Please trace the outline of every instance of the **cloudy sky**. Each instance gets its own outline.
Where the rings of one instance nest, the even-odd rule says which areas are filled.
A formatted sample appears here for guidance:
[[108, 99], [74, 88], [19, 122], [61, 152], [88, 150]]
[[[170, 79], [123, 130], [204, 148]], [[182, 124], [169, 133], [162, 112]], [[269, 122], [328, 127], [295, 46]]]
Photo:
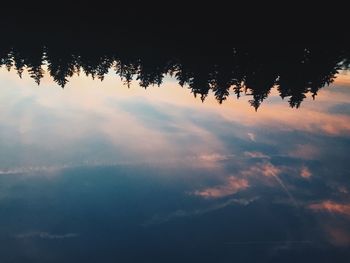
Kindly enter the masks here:
[[[310, 261], [313, 252], [317, 252], [320, 260], [349, 258], [350, 234], [350, 158], [348, 152], [350, 145], [350, 74], [342, 71], [334, 84], [321, 90], [314, 102], [309, 95], [298, 110], [289, 108], [287, 100], [282, 100], [274, 90], [257, 112], [248, 104], [249, 96], [237, 99], [233, 96], [220, 106], [212, 95], [203, 103], [185, 88], [181, 88], [169, 77], [161, 87], [140, 88], [135, 81], [129, 90], [114, 74], [109, 74], [103, 82], [82, 76], [72, 78], [63, 91], [46, 76], [39, 87], [26, 73], [21, 80], [17, 75], [2, 68], [0, 72], [0, 180], [0, 242], [6, 249], [2, 254], [5, 260], [14, 259], [59, 262], [69, 257], [81, 260], [86, 257], [97, 262], [101, 257], [107, 261], [116, 253], [129, 260], [146, 255], [166, 257], [154, 247], [176, 254], [174, 262], [181, 259], [177, 252], [181, 250], [184, 257], [204, 261], [218, 255], [225, 261], [234, 256], [243, 261], [250, 259], [252, 253], [266, 261], [279, 259], [291, 255], [299, 260]], [[95, 258], [90, 258], [86, 248], [96, 249]]]

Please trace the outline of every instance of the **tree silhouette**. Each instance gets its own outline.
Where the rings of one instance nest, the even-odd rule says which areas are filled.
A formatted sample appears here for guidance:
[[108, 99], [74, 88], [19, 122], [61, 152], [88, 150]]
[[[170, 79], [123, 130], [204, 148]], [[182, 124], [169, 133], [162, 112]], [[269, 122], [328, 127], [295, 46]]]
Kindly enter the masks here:
[[[288, 98], [289, 106], [298, 108], [309, 92], [314, 99], [319, 90], [333, 82], [339, 70], [349, 68], [350, 62], [350, 53], [348, 49], [330, 46], [321, 47], [285, 46], [241, 46], [233, 47], [229, 44], [203, 44], [199, 46], [183, 45], [179, 48], [178, 43], [159, 45], [158, 40], [153, 43], [138, 43], [114, 39], [101, 41], [85, 42], [86, 38], [80, 36], [78, 39], [67, 42], [58, 38], [50, 39], [46, 41], [30, 41], [25, 43], [24, 39], [0, 43], [0, 66], [4, 66], [9, 70], [13, 68], [21, 78], [25, 68], [38, 85], [45, 74], [49, 74], [56, 83], [62, 88], [66, 86], [72, 76], [82, 72], [89, 76], [102, 80], [111, 69], [129, 86], [133, 79], [137, 80], [140, 86], [144, 88], [155, 85], [161, 85], [166, 74], [173, 75], [180, 85], [188, 87], [194, 95], [200, 97], [203, 102], [209, 94], [213, 93], [218, 102], [222, 103], [234, 94], [238, 99], [243, 93], [252, 97], [248, 102], [257, 110], [263, 102], [269, 95], [272, 88], [276, 86], [281, 98]], [[44, 64], [48, 72], [44, 73]]]

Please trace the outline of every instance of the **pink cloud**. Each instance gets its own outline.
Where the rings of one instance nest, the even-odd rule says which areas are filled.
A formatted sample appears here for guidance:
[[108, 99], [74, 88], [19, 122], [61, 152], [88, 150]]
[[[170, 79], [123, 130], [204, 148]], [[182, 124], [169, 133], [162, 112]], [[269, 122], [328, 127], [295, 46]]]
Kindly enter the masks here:
[[[274, 177], [273, 181], [277, 180], [285, 189], [284, 183], [277, 177], [281, 173], [281, 169], [275, 166], [269, 162], [264, 162], [253, 166], [246, 170], [241, 171], [238, 176], [231, 176], [225, 179], [225, 182], [221, 185], [216, 186], [207, 188], [202, 190], [198, 190], [194, 192], [195, 195], [200, 196], [207, 198], [217, 198], [226, 196], [231, 195], [240, 191], [246, 189], [250, 186], [248, 179], [250, 177], [255, 177], [260, 179], [268, 177]], [[263, 180], [267, 183], [271, 180]]]
[[232, 154], [225, 154], [213, 153], [211, 154], [203, 154], [199, 156], [198, 155], [198, 159], [205, 161], [213, 162], [222, 161], [228, 160], [233, 158], [235, 156]]
[[260, 166], [261, 171], [264, 176], [271, 177], [276, 177], [281, 171], [281, 169], [268, 162], [269, 163], [265, 163]]
[[309, 179], [312, 175], [311, 171], [307, 168], [309, 167], [304, 166], [301, 168], [300, 175], [300, 176], [306, 179]]
[[281, 173], [281, 169], [275, 166], [269, 162], [262, 162], [264, 163], [259, 163], [253, 166], [248, 169], [241, 172], [242, 175], [248, 177], [254, 176], [258, 176], [262, 175], [266, 177], [274, 177]]
[[224, 185], [220, 185], [216, 187], [207, 188], [203, 190], [199, 191], [195, 191], [195, 195], [201, 196], [207, 198], [217, 198], [226, 196], [231, 195], [241, 190], [245, 189], [249, 187], [249, 183], [247, 179], [241, 179], [234, 176], [231, 176], [227, 178], [227, 180]]
[[328, 200], [318, 203], [316, 203], [309, 205], [309, 207], [312, 210], [316, 212], [327, 212], [336, 214], [340, 214], [348, 216], [350, 216], [350, 204], [342, 204], [338, 203]]

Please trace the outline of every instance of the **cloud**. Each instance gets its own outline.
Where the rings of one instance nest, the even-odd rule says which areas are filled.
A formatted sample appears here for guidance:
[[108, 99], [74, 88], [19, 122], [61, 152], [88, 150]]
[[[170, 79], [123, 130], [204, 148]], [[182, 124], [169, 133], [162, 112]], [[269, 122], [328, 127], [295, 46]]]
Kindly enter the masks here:
[[300, 175], [300, 176], [306, 179], [309, 179], [312, 175], [311, 171], [307, 168], [309, 167], [304, 166], [301, 168]]
[[264, 154], [260, 152], [251, 152], [248, 151], [244, 152], [244, 155], [248, 157], [253, 158], [270, 159], [270, 156]]
[[265, 161], [255, 164], [240, 172], [240, 176], [241, 175], [247, 178], [250, 177], [255, 177], [259, 179], [263, 179], [261, 177], [262, 174], [265, 177], [270, 177], [278, 175], [281, 171], [281, 169], [275, 166], [269, 162], [268, 161]]
[[277, 167], [269, 162], [266, 162], [259, 166], [259, 169], [261, 169], [261, 172], [264, 176], [269, 177], [274, 177], [279, 176], [277, 175], [281, 173], [281, 169]]
[[269, 245], [273, 246], [277, 245], [282, 246], [284, 247], [277, 247], [286, 249], [293, 245], [310, 245], [314, 243], [314, 242], [310, 240], [291, 241], [285, 240], [287, 241], [242, 241], [228, 242], [224, 243], [228, 245], [239, 246], [262, 245], [264, 246]]
[[348, 74], [348, 71], [344, 70], [345, 71], [340, 71], [336, 79], [336, 83], [339, 85], [349, 86], [350, 84], [350, 74]]
[[265, 161], [264, 162], [256, 164], [248, 169], [243, 171], [240, 173], [242, 176], [249, 177], [253, 177], [253, 176], [260, 180], [264, 180], [264, 177], [266, 183], [271, 183], [271, 181], [266, 179], [273, 178], [275, 182], [277, 182], [288, 196], [296, 207], [298, 206], [297, 202], [292, 194], [289, 190], [287, 186], [280, 177], [280, 173], [281, 175], [282, 169], [276, 166], [269, 162]]
[[233, 158], [235, 156], [232, 154], [225, 154], [214, 153], [210, 154], [203, 154], [198, 156], [198, 159], [204, 161], [206, 161], [215, 162], [228, 160]]
[[316, 212], [326, 212], [334, 214], [339, 214], [343, 215], [350, 216], [350, 204], [343, 204], [335, 202], [330, 200], [328, 200], [318, 203], [316, 203], [309, 205], [309, 209], [310, 209]]
[[62, 170], [67, 169], [83, 167], [87, 167], [110, 166], [115, 166], [117, 165], [130, 164], [126, 162], [116, 162], [94, 161], [81, 161], [83, 162], [73, 164], [71, 163], [55, 165], [45, 166], [46, 165], [40, 166], [17, 167], [6, 169], [0, 169], [0, 175], [17, 175], [21, 174], [32, 175], [42, 175], [42, 173], [45, 173], [45, 175], [54, 175]]
[[15, 235], [15, 237], [21, 239], [28, 238], [32, 238], [49, 239], [61, 239], [74, 238], [80, 236], [76, 233], [72, 233], [58, 234], [53, 234], [46, 232], [28, 232], [30, 233], [19, 234]]
[[195, 195], [207, 198], [217, 198], [226, 196], [231, 195], [241, 190], [243, 190], [249, 187], [249, 185], [248, 180], [244, 178], [242, 179], [238, 178], [234, 176], [229, 176], [226, 180], [225, 184], [214, 187], [207, 188], [203, 190], [197, 191], [194, 192]]
[[248, 136], [251, 141], [256, 142], [256, 137], [254, 133], [247, 133]]
[[55, 165], [57, 166], [51, 165], [53, 166], [36, 166], [22, 167], [18, 167], [7, 169], [1, 169], [0, 171], [0, 175], [20, 174], [36, 173], [40, 172], [53, 173], [60, 170], [71, 167], [68, 165]]
[[337, 227], [333, 226], [327, 226], [325, 230], [329, 237], [332, 244], [338, 246], [349, 246], [350, 244], [350, 234], [348, 228]]
[[297, 208], [298, 204], [295, 199], [294, 197], [287, 187], [287, 186], [282, 180], [279, 175], [282, 171], [281, 169], [268, 162], [269, 163], [266, 163], [261, 166], [262, 172], [263, 175], [269, 177], [273, 177], [278, 183], [289, 197], [290, 199]]
[[247, 169], [240, 172], [240, 175], [246, 177], [246, 178], [251, 177], [256, 177], [262, 180], [261, 175], [265, 177], [275, 177], [281, 173], [282, 171], [282, 169], [278, 167], [267, 161], [263, 161], [252, 166]]
[[197, 209], [189, 211], [182, 210], [178, 210], [172, 213], [165, 215], [156, 215], [154, 216], [149, 220], [145, 223], [142, 225], [145, 226], [163, 223], [167, 222], [176, 218], [186, 217], [193, 216], [201, 215], [215, 211], [226, 207], [232, 205], [237, 205], [246, 206], [260, 198], [258, 197], [252, 197], [254, 198], [244, 199], [243, 198], [237, 199], [233, 198], [221, 203], [216, 204], [208, 207], [207, 208]]
[[[252, 166], [245, 170], [241, 171], [235, 176], [230, 176], [224, 179], [224, 183], [220, 185], [213, 187], [209, 187], [202, 190], [198, 190], [194, 192], [194, 195], [200, 196], [206, 198], [218, 198], [228, 196], [236, 193], [239, 191], [244, 190], [250, 187], [250, 183], [251, 177], [260, 181], [264, 181], [265, 183], [270, 184], [277, 181], [279, 185], [283, 188], [290, 198], [295, 202], [293, 197], [279, 176], [282, 171], [282, 169], [276, 166], [269, 162], [264, 162], [256, 164]], [[273, 180], [269, 180], [268, 178], [273, 178]]]
[[335, 114], [342, 114], [349, 115], [350, 113], [350, 103], [345, 103], [346, 102], [342, 103], [336, 104], [332, 106], [328, 109], [329, 114], [330, 113]]
[[339, 192], [344, 194], [348, 194], [349, 193], [348, 189], [344, 186], [339, 186], [338, 189]]

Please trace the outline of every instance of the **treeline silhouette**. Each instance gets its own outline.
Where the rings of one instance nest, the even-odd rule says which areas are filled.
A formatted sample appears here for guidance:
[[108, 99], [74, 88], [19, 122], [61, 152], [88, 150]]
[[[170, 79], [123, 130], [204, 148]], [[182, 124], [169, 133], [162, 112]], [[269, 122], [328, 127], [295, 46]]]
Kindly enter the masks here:
[[[288, 98], [289, 106], [298, 108], [308, 92], [315, 97], [321, 88], [331, 83], [335, 78], [338, 71], [349, 67], [350, 62], [349, 49], [333, 45], [318, 46], [288, 45], [279, 45], [268, 42], [251, 45], [244, 44], [235, 45], [212, 39], [202, 43], [182, 40], [174, 41], [170, 38], [158, 39], [151, 41], [140, 38], [141, 34], [133, 34], [126, 32], [129, 37], [121, 38], [104, 38], [101, 34], [98, 39], [92, 34], [76, 34], [75, 37], [62, 39], [51, 36], [48, 41], [35, 41], [27, 35], [23, 34], [19, 37], [13, 35], [5, 41], [0, 42], [0, 66], [5, 66], [8, 70], [15, 69], [20, 77], [26, 68], [31, 76], [38, 85], [45, 74], [49, 74], [58, 85], [65, 87], [71, 76], [81, 73], [102, 80], [109, 71], [113, 70], [128, 86], [134, 78], [138, 81], [140, 86], [146, 88], [153, 85], [161, 85], [165, 75], [169, 74], [176, 78], [179, 84], [187, 87], [204, 101], [211, 91], [220, 104], [232, 94], [239, 98], [243, 94], [252, 96], [250, 103], [256, 110], [270, 93], [273, 87], [277, 87], [279, 93], [282, 98]], [[47, 72], [43, 71], [47, 67]]]

